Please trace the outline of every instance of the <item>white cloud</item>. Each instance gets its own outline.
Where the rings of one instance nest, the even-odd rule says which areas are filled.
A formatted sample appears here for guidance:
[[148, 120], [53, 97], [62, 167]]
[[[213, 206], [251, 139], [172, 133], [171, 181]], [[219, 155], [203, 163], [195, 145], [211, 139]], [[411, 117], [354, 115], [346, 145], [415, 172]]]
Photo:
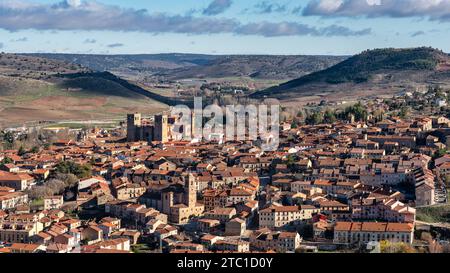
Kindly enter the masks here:
[[81, 0], [67, 0], [67, 4], [72, 7], [77, 7], [81, 6]]
[[[172, 15], [155, 12], [151, 13], [144, 9], [123, 8], [94, 1], [67, 0], [54, 4], [37, 4], [21, 0], [1, 0], [0, 5], [0, 28], [12, 31], [16, 31], [28, 29], [60, 31], [68, 30], [129, 31], [156, 33], [208, 34], [227, 33], [241, 35], [256, 35], [268, 37], [279, 36], [299, 36], [303, 35], [322, 36], [355, 36], [366, 35], [370, 33], [370, 29], [354, 30], [345, 27], [332, 25], [319, 28], [295, 22], [283, 22], [279, 23], [265, 22], [256, 22], [243, 24], [235, 19], [202, 17], [195, 17], [191, 15]], [[229, 3], [232, 1], [214, 1], [213, 3]]]
[[237, 29], [238, 34], [248, 35], [261, 34], [267, 37], [287, 36], [294, 35], [301, 35], [324, 36], [358, 36], [367, 35], [371, 33], [371, 29], [365, 29], [357, 31], [353, 31], [345, 27], [334, 25], [318, 29], [304, 24], [289, 22], [276, 23], [266, 22], [261, 22], [257, 23], [251, 23], [243, 26]]
[[328, 16], [356, 16], [379, 17], [427, 17], [432, 20], [446, 21], [450, 20], [450, 0], [311, 0], [303, 11], [303, 15]]

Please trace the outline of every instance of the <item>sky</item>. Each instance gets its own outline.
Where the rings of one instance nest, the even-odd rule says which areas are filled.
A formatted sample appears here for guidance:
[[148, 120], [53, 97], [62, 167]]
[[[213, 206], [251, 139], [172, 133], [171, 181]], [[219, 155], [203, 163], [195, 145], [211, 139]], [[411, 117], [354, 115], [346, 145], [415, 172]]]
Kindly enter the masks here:
[[367, 49], [390, 47], [402, 48], [406, 47], [429, 46], [450, 52], [450, 0], [127, 0], [0, 0], [0, 51], [15, 53], [31, 52], [97, 54], [192, 53], [215, 54], [259, 54], [352, 55]]

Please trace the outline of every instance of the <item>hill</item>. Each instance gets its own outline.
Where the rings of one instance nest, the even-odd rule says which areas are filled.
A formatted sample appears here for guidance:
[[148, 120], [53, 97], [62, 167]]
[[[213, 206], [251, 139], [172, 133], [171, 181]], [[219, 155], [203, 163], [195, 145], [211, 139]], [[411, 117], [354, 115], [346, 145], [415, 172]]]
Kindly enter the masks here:
[[317, 71], [327, 68], [347, 58], [340, 56], [288, 56], [266, 55], [212, 55], [190, 54], [152, 54], [130, 55], [97, 55], [75, 54], [25, 54], [28, 56], [35, 56], [64, 61], [76, 64], [82, 65], [96, 71], [108, 71], [120, 76], [130, 76], [144, 73], [147, 76], [152, 76], [160, 78], [164, 80], [173, 80], [197, 78], [214, 78], [247, 77], [258, 79], [283, 80], [292, 79]]
[[154, 73], [185, 67], [189, 67], [201, 65], [206, 65], [215, 60], [218, 57], [212, 55], [190, 54], [152, 54], [120, 55], [77, 54], [40, 53], [39, 53], [35, 53], [31, 54], [22, 54], [28, 56], [33, 56], [62, 61], [81, 65], [96, 71], [112, 71], [133, 73], [134, 72], [149, 72]]
[[327, 69], [313, 73], [268, 89], [253, 94], [252, 97], [262, 97], [266, 96], [284, 99], [300, 95], [305, 95], [312, 96], [319, 93], [334, 92], [353, 94], [366, 90], [365, 95], [371, 95], [380, 93], [391, 93], [430, 84], [439, 84], [448, 85], [450, 82], [449, 74], [450, 70], [450, 56], [436, 49], [422, 47], [424, 48], [400, 49], [383, 49], [369, 50], [348, 59]]
[[66, 62], [30, 56], [24, 56], [12, 54], [0, 54], [0, 126], [13, 125], [19, 125], [26, 122], [73, 120], [108, 119], [116, 117], [122, 117], [126, 113], [137, 111], [145, 113], [153, 113], [165, 109], [167, 105], [153, 100], [143, 92], [139, 93], [132, 89], [133, 86], [108, 73], [96, 73], [82, 66]]
[[195, 66], [188, 68], [180, 68], [168, 72], [171, 74], [159, 74], [171, 79], [198, 78], [216, 78], [239, 77], [247, 77], [255, 79], [268, 79], [275, 80], [292, 79], [298, 77], [327, 68], [345, 59], [347, 57], [325, 56], [279, 56], [257, 55], [243, 55], [241, 56], [223, 56], [206, 65]]

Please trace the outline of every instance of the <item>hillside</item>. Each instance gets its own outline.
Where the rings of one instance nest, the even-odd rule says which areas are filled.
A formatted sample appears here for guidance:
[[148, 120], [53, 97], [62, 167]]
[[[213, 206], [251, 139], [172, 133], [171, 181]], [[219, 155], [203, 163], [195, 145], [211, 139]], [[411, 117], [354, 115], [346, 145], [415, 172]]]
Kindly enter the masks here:
[[170, 72], [170, 74], [163, 75], [170, 79], [199, 78], [215, 78], [238, 77], [247, 77], [255, 79], [271, 79], [275, 80], [292, 79], [298, 77], [327, 68], [345, 59], [345, 57], [323, 56], [262, 56], [254, 55], [252, 56], [245, 55], [241, 56], [223, 56], [208, 65], [194, 66], [195, 67], [176, 69]]
[[20, 92], [20, 87], [21, 83], [25, 83], [27, 80], [30, 84], [35, 79], [34, 85], [40, 85], [38, 81], [45, 81], [56, 75], [65, 74], [84, 72], [89, 72], [90, 70], [78, 65], [64, 62], [29, 56], [24, 56], [12, 54], [0, 54], [0, 76], [2, 76], [0, 83], [0, 95], [12, 95], [12, 92]]
[[86, 54], [69, 54], [47, 53], [34, 53], [32, 54], [22, 54], [28, 56], [35, 56], [78, 64], [96, 71], [103, 71], [144, 72], [150, 72], [155, 73], [163, 71], [185, 67], [190, 67], [200, 65], [205, 65], [216, 59], [216, 56], [211, 55], [191, 54], [147, 54], [125, 55], [108, 55]]
[[327, 68], [345, 59], [347, 57], [333, 56], [287, 56], [265, 55], [212, 55], [190, 54], [155, 54], [133, 55], [105, 55], [61, 54], [27, 54], [30, 56], [36, 56], [54, 59], [82, 65], [91, 69], [98, 71], [109, 71], [121, 76], [131, 76], [139, 73], [160, 78], [164, 80], [174, 80], [196, 78], [216, 78], [247, 77], [258, 79], [285, 80], [297, 78], [304, 75]]
[[19, 125], [25, 122], [69, 120], [109, 119], [116, 117], [122, 117], [127, 113], [137, 111], [145, 113], [153, 113], [166, 109], [166, 105], [153, 100], [144, 94], [137, 93], [128, 86], [116, 80], [114, 75], [109, 78], [78, 65], [37, 57], [23, 56], [11, 54], [0, 54], [0, 126], [13, 125]]
[[367, 90], [367, 94], [373, 94], [389, 92], [403, 91], [406, 89], [431, 84], [441, 84], [446, 85], [450, 83], [449, 73], [450, 71], [450, 57], [441, 51], [429, 48], [414, 48], [410, 49], [383, 49], [369, 50], [348, 59], [327, 69], [313, 73], [274, 87], [253, 94], [253, 97], [261, 97], [266, 96], [284, 99], [300, 95], [305, 95], [312, 96], [317, 93], [330, 92], [346, 92], [349, 94]]

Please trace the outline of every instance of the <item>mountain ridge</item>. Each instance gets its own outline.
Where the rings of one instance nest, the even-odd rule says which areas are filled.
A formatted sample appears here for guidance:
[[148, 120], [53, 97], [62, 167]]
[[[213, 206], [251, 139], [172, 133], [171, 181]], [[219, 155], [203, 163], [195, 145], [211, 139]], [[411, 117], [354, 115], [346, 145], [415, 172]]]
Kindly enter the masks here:
[[307, 93], [313, 93], [312, 89], [316, 89], [321, 87], [327, 90], [338, 89], [342, 86], [350, 87], [349, 93], [356, 88], [361, 87], [365, 88], [376, 85], [384, 87], [407, 85], [409, 81], [411, 85], [418, 84], [431, 84], [436, 80], [444, 80], [446, 84], [450, 81], [446, 74], [450, 69], [450, 57], [448, 54], [436, 49], [425, 47], [420, 48], [398, 49], [392, 48], [368, 50], [347, 59], [327, 69], [310, 74], [252, 94], [253, 98], [268, 97], [276, 97], [280, 98], [289, 97], [288, 95]]
[[98, 71], [108, 71], [118, 75], [122, 75], [142, 73], [147, 73], [152, 76], [159, 77], [168, 80], [177, 80], [189, 78], [215, 78], [238, 77], [248, 77], [258, 79], [274, 79], [283, 80], [292, 79], [301, 76], [326, 68], [347, 58], [347, 56], [295, 55], [220, 55], [194, 54], [175, 53], [159, 54], [126, 54], [118, 55], [74, 54], [31, 53], [24, 53], [25, 56], [35, 56], [66, 61], [72, 63], [80, 64], [91, 69]]

